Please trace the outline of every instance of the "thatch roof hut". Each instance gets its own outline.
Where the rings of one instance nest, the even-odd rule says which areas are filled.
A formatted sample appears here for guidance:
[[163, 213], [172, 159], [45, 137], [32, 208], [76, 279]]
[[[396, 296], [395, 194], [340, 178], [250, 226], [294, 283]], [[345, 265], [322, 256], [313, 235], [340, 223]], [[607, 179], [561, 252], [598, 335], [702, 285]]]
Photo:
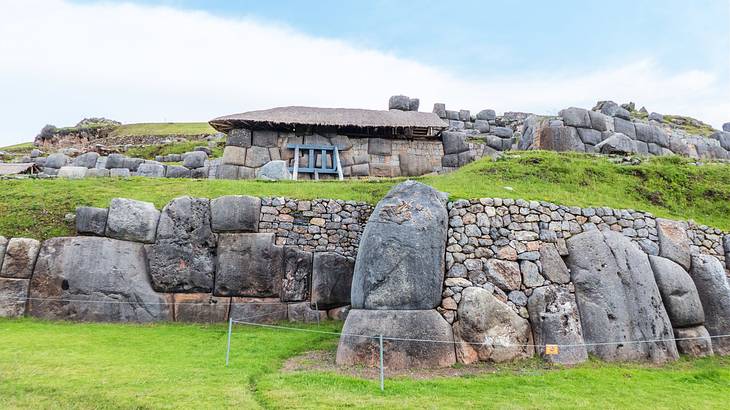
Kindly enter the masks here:
[[221, 132], [227, 132], [234, 128], [263, 129], [276, 129], [281, 131], [302, 132], [307, 132], [313, 129], [328, 129], [347, 135], [424, 137], [435, 136], [448, 126], [436, 114], [415, 111], [351, 109], [347, 108], [328, 108], [293, 106], [289, 106], [249, 112], [225, 116], [214, 119], [209, 122], [212, 127]]
[[0, 163], [0, 176], [14, 175], [25, 174], [36, 174], [40, 172], [38, 166], [34, 163]]

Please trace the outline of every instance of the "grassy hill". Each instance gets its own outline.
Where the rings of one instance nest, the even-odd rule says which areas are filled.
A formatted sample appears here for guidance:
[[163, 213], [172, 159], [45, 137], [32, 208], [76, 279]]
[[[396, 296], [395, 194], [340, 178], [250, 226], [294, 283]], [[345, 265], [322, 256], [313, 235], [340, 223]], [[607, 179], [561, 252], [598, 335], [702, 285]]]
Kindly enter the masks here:
[[[730, 231], [730, 164], [692, 165], [688, 160], [677, 157], [653, 158], [637, 166], [617, 165], [605, 158], [582, 154], [529, 151], [509, 154], [499, 161], [480, 160], [447, 175], [421, 177], [417, 179], [450, 194], [452, 198], [498, 197], [548, 201], [571, 206], [605, 206], [649, 211], [658, 216], [680, 219], [689, 219]], [[42, 180], [0, 180], [0, 235], [44, 238], [72, 234], [74, 228], [64, 221], [64, 216], [80, 205], [106, 207], [113, 197], [126, 197], [152, 202], [160, 208], [173, 198], [184, 195], [215, 197], [230, 194], [245, 194], [259, 196], [285, 196], [304, 199], [319, 198], [336, 198], [376, 203], [395, 184], [404, 178], [371, 180], [275, 182], [248, 180], [206, 180], [133, 178], [129, 179]]]
[[110, 133], [110, 136], [114, 137], [131, 136], [152, 135], [166, 136], [167, 135], [191, 135], [212, 134], [218, 132], [205, 122], [174, 122], [169, 123], [145, 123], [123, 124]]

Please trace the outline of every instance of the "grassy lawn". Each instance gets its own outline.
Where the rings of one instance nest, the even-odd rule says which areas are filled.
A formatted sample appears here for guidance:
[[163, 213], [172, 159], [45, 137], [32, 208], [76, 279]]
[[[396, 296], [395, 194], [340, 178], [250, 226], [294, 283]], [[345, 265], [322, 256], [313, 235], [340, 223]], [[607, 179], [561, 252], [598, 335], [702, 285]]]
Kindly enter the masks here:
[[110, 135], [113, 136], [128, 136], [151, 135], [191, 135], [212, 134], [216, 132], [207, 122], [172, 122], [170, 123], [146, 123], [124, 124], [116, 128]]
[[[336, 336], [248, 327], [235, 327], [230, 367], [224, 367], [226, 325], [157, 324], [153, 325], [85, 324], [0, 319], [0, 408], [52, 408], [286, 408], [560, 408], [721, 408], [726, 406], [730, 388], [730, 358], [684, 359], [660, 368], [636, 364], [609, 364], [592, 361], [574, 368], [549, 368], [535, 361], [492, 367], [455, 377], [416, 379], [404, 376], [386, 378], [386, 392], [379, 392], [378, 382], [328, 371], [282, 371], [282, 365], [286, 359], [310, 350], [335, 350]], [[340, 324], [327, 322], [320, 329], [338, 331]]]
[[[616, 165], [604, 158], [580, 154], [531, 151], [511, 154], [498, 161], [480, 160], [447, 175], [416, 178], [458, 198], [499, 197], [549, 201], [564, 205], [583, 206], [606, 206], [650, 211], [658, 216], [692, 220], [730, 231], [730, 164], [691, 165], [687, 160], [676, 157], [656, 158], [636, 166]], [[208, 180], [132, 178], [127, 179], [47, 180], [0, 180], [0, 236], [27, 236], [41, 239], [73, 233], [72, 227], [63, 221], [63, 216], [81, 205], [106, 207], [113, 197], [126, 197], [153, 202], [160, 208], [173, 198], [184, 195], [215, 197], [230, 194], [243, 194], [261, 196], [284, 196], [303, 199], [336, 198], [376, 203], [391, 187], [404, 178], [337, 181], [268, 182], [249, 180]]]

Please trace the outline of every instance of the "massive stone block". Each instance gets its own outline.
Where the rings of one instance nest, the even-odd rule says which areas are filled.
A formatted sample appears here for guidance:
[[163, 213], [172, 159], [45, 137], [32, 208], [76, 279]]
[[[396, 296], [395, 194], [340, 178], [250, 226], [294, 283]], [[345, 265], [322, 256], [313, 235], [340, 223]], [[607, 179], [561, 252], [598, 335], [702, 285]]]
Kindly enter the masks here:
[[532, 356], [534, 352], [530, 323], [521, 317], [510, 307], [496, 298], [491, 292], [479, 287], [468, 287], [462, 291], [462, 297], [458, 307], [458, 314], [459, 320], [453, 326], [457, 357], [460, 362], [469, 364], [479, 360], [483, 361], [504, 362], [520, 358], [527, 358]]
[[[711, 336], [730, 334], [730, 286], [724, 268], [717, 258], [707, 255], [700, 254], [692, 256], [690, 275], [696, 286], [705, 314], [705, 327]], [[730, 354], [730, 337], [712, 339], [713, 350], [716, 354], [725, 355]]]
[[235, 297], [231, 299], [230, 318], [236, 321], [252, 323], [274, 323], [288, 319], [288, 307], [286, 303], [281, 303], [278, 299], [264, 298], [243, 298]]
[[106, 228], [106, 236], [122, 240], [149, 243], [154, 242], [160, 212], [156, 209], [152, 203], [138, 201], [130, 199], [118, 198], [113, 198], [110, 204]]
[[685, 328], [675, 328], [674, 330], [677, 341], [677, 346], [679, 353], [694, 357], [713, 356], [712, 340], [706, 328], [700, 325], [700, 326]]
[[231, 195], [217, 198], [211, 201], [212, 222], [212, 229], [216, 232], [258, 232], [258, 228], [260, 216], [261, 202], [260, 198], [248, 196]]
[[232, 129], [228, 134], [226, 142], [226, 146], [231, 146], [242, 147], [246, 148], [251, 146], [252, 134], [249, 129]]
[[200, 151], [194, 151], [192, 152], [188, 152], [184, 154], [183, 159], [183, 166], [190, 169], [199, 168], [203, 167], [208, 157], [207, 153]]
[[191, 293], [187, 294], [179, 293], [173, 294], [174, 306], [174, 320], [177, 322], [185, 322], [208, 323], [226, 322], [228, 318], [230, 306], [230, 298], [216, 297], [208, 293]]
[[30, 299], [27, 309], [30, 315], [46, 319], [121, 322], [130, 321], [145, 322], [165, 320], [172, 320], [171, 298], [154, 292], [150, 284], [143, 244], [98, 237], [63, 237], [49, 239], [43, 243], [30, 285]]
[[[546, 361], [564, 364], [576, 364], [588, 359], [586, 347], [581, 345], [584, 343], [578, 309], [574, 295], [570, 294], [567, 289], [553, 285], [535, 289], [528, 301], [528, 308], [535, 344], [541, 347], [539, 352]], [[546, 355], [544, 348], [546, 344], [566, 345], [560, 347], [558, 355]]]
[[394, 187], [377, 205], [366, 225], [359, 247], [352, 287], [352, 304], [354, 309], [432, 309], [440, 304], [443, 278], [447, 224], [446, 196], [430, 187], [414, 181], [406, 181]]
[[103, 236], [105, 232], [108, 215], [108, 211], [106, 208], [84, 207], [76, 207], [76, 215], [75, 222], [77, 234], [88, 235]]
[[392, 151], [392, 142], [390, 139], [374, 138], [370, 138], [368, 141], [368, 154], [377, 155], [391, 155]]
[[[306, 300], [309, 295], [309, 287], [312, 273], [313, 259], [313, 253], [300, 250], [298, 246], [284, 246], [284, 267], [281, 291], [281, 300], [293, 302]], [[350, 275], [350, 283], [351, 281], [351, 273]], [[348, 297], [349, 295], [349, 287], [348, 289]]]
[[536, 132], [536, 137], [532, 148], [556, 151], [572, 151], [585, 152], [585, 146], [581, 140], [575, 128], [562, 126], [541, 126]]
[[319, 309], [328, 309], [350, 304], [351, 287], [353, 275], [354, 260], [333, 252], [316, 252], [313, 257], [311, 302], [316, 305]]
[[616, 132], [595, 146], [596, 151], [605, 154], [611, 154], [624, 155], [638, 152], [637, 143], [625, 135], [621, 133]]
[[688, 327], [693, 326], [704, 324], [704, 312], [696, 287], [688, 273], [679, 265], [668, 259], [657, 256], [649, 256], [650, 263], [665, 307], [674, 328]]
[[142, 176], [150, 178], [161, 178], [165, 176], [166, 171], [165, 166], [161, 164], [148, 163], [144, 163], [139, 165], [137, 173], [137, 176]]
[[97, 161], [99, 157], [99, 154], [95, 152], [88, 152], [79, 156], [73, 160], [72, 165], [78, 167], [91, 168], [95, 168]]
[[[336, 359], [337, 365], [363, 365], [373, 367], [379, 366], [379, 342], [377, 335], [384, 335], [384, 366], [393, 370], [412, 368], [445, 367], [453, 365], [456, 361], [453, 343], [454, 339], [451, 327], [435, 310], [369, 310], [351, 309], [342, 331], [343, 335], [340, 339]], [[391, 340], [387, 337], [436, 340], [444, 343], [414, 341]]]
[[247, 149], [246, 156], [245, 164], [247, 167], [254, 168], [260, 167], [262, 166], [271, 160], [270, 153], [268, 148], [256, 146], [252, 146], [251, 148]]
[[59, 169], [71, 163], [71, 158], [65, 154], [59, 153], [55, 153], [48, 156], [44, 166], [50, 168], [54, 168]]
[[215, 262], [216, 238], [211, 229], [210, 200], [203, 198], [193, 198], [187, 196], [174, 199], [163, 208], [159, 221], [155, 243], [145, 246], [148, 258], [153, 288], [159, 292], [182, 292], [187, 293], [212, 291], [215, 271]]
[[224, 148], [222, 160], [222, 164], [227, 164], [231, 165], [244, 166], [246, 159], [246, 148], [235, 146], [229, 145]]
[[555, 245], [551, 243], [543, 243], [539, 250], [543, 276], [552, 282], [560, 284], [567, 284], [570, 280], [570, 273]]
[[559, 112], [559, 114], [563, 119], [565, 125], [574, 127], [591, 128], [591, 121], [589, 115], [588, 110], [574, 107], [569, 107], [571, 108], [564, 109]]
[[270, 130], [254, 130], [252, 138], [252, 145], [262, 147], [276, 147], [278, 139], [278, 132]]
[[40, 242], [34, 239], [26, 238], [11, 238], [8, 242], [5, 248], [5, 255], [2, 261], [2, 267], [0, 270], [0, 277], [22, 279], [27, 279], [31, 277], [40, 247]]
[[290, 322], [313, 323], [317, 323], [327, 319], [327, 310], [314, 310], [309, 302], [301, 302], [299, 303], [294, 303], [288, 304], [288, 319]]
[[29, 279], [0, 278], [0, 317], [6, 317], [10, 318], [21, 317], [24, 315], [26, 308], [26, 298], [28, 297]]
[[466, 134], [462, 132], [444, 131], [442, 134], [442, 142], [444, 149], [444, 154], [457, 154], [469, 150], [469, 146], [466, 142]]
[[[661, 299], [647, 255], [631, 240], [617, 232], [591, 230], [571, 237], [567, 240], [568, 254], [567, 262], [575, 288], [576, 299], [580, 312], [583, 335], [586, 343], [609, 343], [601, 345], [588, 345], [588, 352], [608, 361], [649, 360], [659, 363], [676, 359], [678, 355], [674, 341], [648, 341], [673, 339], [671, 324]], [[628, 342], [645, 341], [641, 343]]]
[[279, 295], [283, 264], [282, 258], [283, 248], [274, 245], [274, 233], [244, 233], [242, 234], [219, 234], [215, 287], [214, 295], [222, 296], [274, 297]]
[[657, 231], [659, 242], [659, 255], [663, 257], [671, 260], [682, 266], [686, 270], [690, 269], [691, 256], [690, 255], [690, 242], [685, 229], [681, 222], [657, 218], [656, 223]]

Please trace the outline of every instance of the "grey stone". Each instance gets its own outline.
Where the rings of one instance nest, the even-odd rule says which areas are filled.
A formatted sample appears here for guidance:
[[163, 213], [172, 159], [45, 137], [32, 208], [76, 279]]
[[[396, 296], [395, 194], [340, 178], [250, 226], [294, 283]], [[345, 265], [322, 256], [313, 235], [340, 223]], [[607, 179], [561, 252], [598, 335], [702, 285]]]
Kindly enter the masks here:
[[542, 347], [549, 344], [560, 345], [558, 354], [552, 355], [546, 355], [544, 349], [540, 349], [540, 355], [549, 362], [564, 364], [576, 364], [586, 361], [588, 357], [583, 337], [578, 308], [574, 295], [570, 294], [567, 289], [554, 285], [535, 289], [529, 299], [528, 304], [528, 310], [534, 338], [535, 344]]
[[278, 146], [278, 132], [270, 130], [254, 130], [252, 137], [252, 145], [262, 147], [266, 147], [270, 148]]
[[242, 129], [233, 129], [229, 132], [227, 137], [226, 146], [231, 146], [247, 148], [251, 146], [252, 138], [252, 132], [248, 129]]
[[665, 219], [657, 218], [656, 223], [657, 232], [659, 243], [659, 256], [672, 260], [682, 266], [685, 270], [689, 270], [691, 261], [690, 252], [690, 242], [685, 229], [680, 222]]
[[250, 323], [274, 323], [287, 320], [288, 316], [288, 308], [287, 304], [279, 302], [279, 300], [270, 298], [263, 299], [257, 298], [231, 298], [230, 318], [234, 320]]
[[679, 353], [694, 357], [713, 356], [712, 339], [708, 331], [704, 326], [694, 326], [696, 327], [682, 328], [675, 328], [674, 330], [677, 341], [677, 346]]
[[409, 111], [418, 111], [420, 104], [420, 100], [417, 98], [410, 98], [409, 101]]
[[0, 271], [0, 277], [20, 279], [27, 279], [31, 277], [36, 261], [40, 247], [40, 242], [34, 239], [26, 238], [11, 238], [5, 247], [5, 253]]
[[486, 133], [490, 131], [490, 126], [489, 121], [485, 120], [477, 119], [474, 123], [474, 128], [478, 130], [481, 133]]
[[312, 272], [313, 260], [313, 256], [311, 252], [300, 250], [298, 246], [284, 246], [283, 259], [284, 257], [283, 276], [280, 297], [282, 301], [289, 302], [293, 302], [307, 300], [309, 296], [309, 291]]
[[618, 118], [626, 120], [630, 120], [631, 116], [629, 110], [626, 109], [622, 107], [620, 107], [616, 110], [615, 117]]
[[517, 306], [526, 306], [528, 301], [527, 297], [524, 292], [516, 290], [517, 291], [511, 291], [508, 295], [508, 300], [513, 303]]
[[394, 110], [409, 111], [410, 103], [410, 97], [403, 95], [395, 95], [390, 97], [388, 106], [390, 110]]
[[57, 175], [59, 178], [78, 179], [82, 179], [86, 176], [87, 168], [83, 167], [65, 166], [60, 168]]
[[340, 307], [328, 310], [327, 313], [328, 318], [332, 320], [342, 321], [346, 320], [347, 316], [348, 315], [350, 310], [350, 306], [342, 306], [344, 307]]
[[466, 142], [466, 134], [462, 132], [444, 131], [442, 134], [442, 141], [444, 149], [444, 154], [457, 154], [469, 150], [468, 144]]
[[454, 323], [453, 328], [457, 359], [462, 363], [468, 364], [480, 361], [504, 362], [533, 356], [534, 350], [532, 346], [532, 334], [529, 322], [520, 316], [511, 308], [497, 299], [490, 291], [477, 287], [468, 287], [462, 291], [462, 296], [458, 308], [458, 321]]
[[648, 116], [648, 120], [652, 121], [663, 122], [664, 116], [661, 114], [655, 112], [651, 112]]
[[491, 129], [491, 133], [501, 138], [512, 138], [513, 134], [513, 132], [511, 128], [505, 127], [495, 127]]
[[534, 262], [524, 260], [520, 262], [520, 267], [522, 274], [522, 282], [525, 287], [530, 288], [542, 286], [544, 282], [544, 278], [540, 275], [539, 270], [537, 266]]
[[0, 318], [15, 318], [22, 317], [26, 310], [26, 303], [28, 295], [29, 285], [29, 279], [0, 278]]
[[459, 167], [459, 158], [458, 154], [447, 154], [442, 157], [442, 166], [445, 167], [454, 168]]
[[97, 161], [99, 157], [99, 154], [95, 152], [88, 152], [77, 157], [73, 161], [73, 166], [88, 168], [95, 168]]
[[251, 148], [247, 149], [245, 165], [250, 168], [256, 168], [260, 167], [264, 165], [271, 160], [270, 155], [268, 148], [256, 146], [252, 146]]
[[174, 308], [174, 321], [179, 322], [202, 323], [216, 323], [227, 322], [230, 308], [230, 298], [220, 297], [216, 297], [208, 293], [177, 293], [173, 294]]
[[659, 247], [655, 242], [648, 239], [642, 239], [637, 242], [643, 251], [649, 255], [659, 256]]
[[570, 107], [559, 112], [559, 116], [561, 116], [566, 126], [570, 126], [584, 128], [591, 128], [591, 121], [588, 112], [588, 110], [580, 108], [574, 107]]
[[94, 169], [87, 169], [86, 172], [85, 177], [88, 178], [110, 177], [110, 170], [106, 169], [102, 169], [96, 168]]
[[[384, 366], [392, 370], [418, 368], [449, 367], [456, 362], [453, 344], [454, 339], [451, 327], [436, 310], [369, 310], [353, 309], [349, 312], [342, 331], [337, 352], [336, 364], [346, 366], [361, 365], [371, 367], [379, 367], [379, 357], [378, 339], [373, 335], [384, 335]], [[415, 341], [393, 340], [388, 338], [403, 338], [442, 341], [446, 343], [438, 343]], [[347, 335], [360, 335], [369, 337], [351, 336]]]
[[366, 164], [357, 164], [352, 166], [352, 176], [369, 176], [369, 164], [365, 163]]
[[138, 168], [137, 175], [139, 176], [155, 178], [161, 178], [165, 176], [165, 166], [160, 164], [144, 163], [146, 164], [141, 164]]
[[[711, 336], [730, 334], [730, 286], [724, 268], [717, 258], [707, 255], [700, 254], [692, 256], [690, 275], [697, 289], [703, 308], [705, 316], [705, 326]], [[712, 339], [713, 350], [715, 354], [724, 355], [730, 354], [730, 338], [725, 337]]]
[[239, 178], [239, 172], [240, 166], [227, 164], [220, 164], [217, 169], [216, 174], [216, 179], [228, 179], [235, 180]]
[[286, 161], [280, 160], [276, 160], [269, 162], [260, 168], [256, 172], [256, 178], [259, 179], [273, 181], [284, 180], [288, 180], [292, 179], [292, 176], [287, 165]]
[[438, 117], [443, 119], [446, 118], [446, 109], [445, 104], [441, 103], [435, 103], [432, 112], [436, 114]]
[[719, 131], [714, 133], [709, 137], [716, 140], [720, 143], [720, 144], [722, 148], [726, 150], [730, 150], [730, 132], [724, 131]]
[[635, 142], [625, 135], [617, 132], [613, 134], [595, 146], [597, 151], [604, 154], [615, 154], [622, 155], [636, 153], [637, 149]]
[[425, 155], [418, 155], [405, 153], [401, 153], [399, 156], [400, 171], [402, 176], [418, 176], [433, 172], [433, 168], [429, 157]]
[[225, 164], [244, 166], [246, 158], [246, 148], [235, 146], [225, 146], [223, 154], [222, 163]]
[[165, 178], [191, 178], [192, 174], [189, 168], [178, 166], [174, 166], [168, 165], [166, 168]]
[[522, 279], [518, 263], [511, 261], [507, 261], [493, 258], [488, 260], [485, 266], [485, 274], [490, 283], [498, 287], [504, 291], [518, 290], [522, 283]]
[[537, 148], [547, 150], [557, 151], [561, 152], [570, 151], [584, 152], [585, 148], [575, 128], [571, 127], [554, 127], [550, 126], [541, 128], [537, 131], [540, 144]]
[[620, 108], [618, 104], [612, 101], [599, 101], [596, 106], [592, 110], [598, 110], [602, 113], [609, 116], [615, 116]]
[[42, 155], [42, 151], [38, 149], [32, 149], [30, 154], [31, 158], [36, 158], [41, 156]]
[[60, 153], [56, 153], [48, 156], [45, 163], [45, 167], [58, 169], [71, 163], [71, 158], [64, 154]]
[[328, 309], [351, 304], [350, 300], [355, 260], [341, 255], [334, 252], [315, 252], [313, 259], [311, 297], [311, 302], [316, 305], [320, 309]]
[[288, 304], [288, 319], [290, 322], [311, 323], [318, 323], [327, 319], [327, 310], [313, 310], [309, 302], [301, 302], [299, 303], [294, 303]]
[[700, 325], [704, 323], [704, 311], [696, 288], [690, 276], [681, 266], [668, 259], [657, 256], [649, 256], [650, 263], [665, 307], [674, 328], [679, 328]]
[[115, 154], [110, 154], [107, 158], [105, 165], [107, 169], [124, 168], [124, 162], [125, 158], [122, 154], [118, 154], [114, 153]]
[[722, 130], [726, 132], [730, 132], [730, 122], [727, 122], [722, 125]]
[[117, 239], [136, 242], [153, 243], [155, 238], [160, 213], [151, 203], [121, 198], [115, 198], [111, 200], [106, 227], [106, 236]]
[[352, 147], [352, 143], [349, 137], [344, 135], [336, 135], [330, 138], [331, 144], [337, 147], [340, 152], [350, 150]]
[[375, 155], [391, 155], [392, 151], [392, 141], [388, 139], [378, 138], [368, 138], [368, 154]]
[[211, 221], [210, 200], [203, 198], [193, 198], [186, 196], [174, 199], [163, 208], [159, 220], [155, 242], [145, 247], [148, 259], [153, 288], [159, 292], [180, 292], [184, 293], [203, 292], [208, 293], [212, 291], [215, 272], [215, 258], [216, 238], [211, 229]]
[[614, 132], [614, 119], [600, 112], [592, 111], [588, 111], [591, 123], [591, 128], [598, 131], [603, 132]]
[[484, 109], [486, 110], [482, 110], [477, 113], [476, 118], [479, 120], [494, 121], [496, 118], [496, 113], [494, 110], [490, 109]]
[[445, 194], [419, 182], [407, 181], [397, 185], [379, 202], [370, 216], [360, 242], [352, 286], [352, 306], [356, 309], [431, 309], [440, 305], [445, 263], [444, 259], [448, 218]]
[[654, 144], [658, 145], [662, 147], [668, 147], [669, 145], [668, 137], [664, 131], [655, 125], [638, 122], [634, 124], [636, 133], [636, 139], [643, 141], [649, 144]]
[[215, 288], [214, 295], [219, 296], [234, 296], [267, 297], [279, 296], [283, 265], [283, 249], [274, 245], [274, 233], [243, 233], [241, 234], [219, 234], [216, 267]]
[[217, 198], [211, 201], [211, 222], [213, 231], [218, 232], [258, 232], [261, 204], [261, 199], [256, 197], [246, 196], [231, 195]]
[[143, 244], [96, 237], [51, 238], [43, 243], [30, 287], [29, 315], [46, 319], [120, 322], [133, 321], [144, 322], [172, 320], [171, 298], [154, 292], [149, 282], [147, 265]]
[[458, 121], [459, 119], [459, 112], [454, 110], [446, 110], [446, 119], [450, 121]]
[[190, 169], [200, 168], [204, 166], [206, 161], [208, 160], [208, 156], [205, 152], [201, 151], [195, 151], [191, 152], [188, 152], [183, 155], [183, 166]]
[[562, 284], [566, 284], [570, 282], [570, 273], [558, 251], [557, 247], [551, 243], [542, 243], [539, 250], [543, 276], [554, 283]]
[[130, 171], [135, 173], [138, 169], [139, 165], [141, 165], [145, 160], [141, 158], [127, 158], [125, 157], [123, 161], [123, 165], [124, 164], [122, 168], [126, 168]]
[[602, 133], [594, 129], [588, 128], [578, 128], [577, 131], [581, 140], [585, 144], [598, 145], [602, 140]]
[[[634, 243], [622, 234], [611, 231], [590, 230], [570, 237], [567, 241], [569, 253], [567, 262], [575, 288], [575, 294], [580, 313], [584, 338], [588, 345], [588, 352], [608, 361], [647, 360], [658, 363], [676, 359], [678, 355], [673, 339], [673, 331], [653, 275], [647, 255]], [[655, 342], [637, 343], [623, 343], [637, 340]], [[600, 345], [589, 345], [593, 343], [609, 343]]]
[[460, 110], [459, 113], [459, 120], [463, 122], [467, 122], [470, 121], [470, 111], [468, 110]]
[[77, 234], [86, 235], [104, 236], [106, 227], [106, 223], [108, 215], [108, 211], [106, 208], [84, 207], [77, 207], [76, 210], [75, 225]]
[[44, 167], [43, 169], [43, 173], [48, 176], [57, 176], [58, 172], [58, 169], [56, 168]]
[[634, 123], [628, 120], [620, 118], [614, 118], [614, 128], [616, 133], [620, 133], [625, 135], [633, 140], [636, 139], [636, 132]]
[[0, 269], [1, 269], [8, 242], [7, 238], [0, 236]]
[[126, 168], [114, 168], [109, 170], [109, 175], [110, 177], [119, 178], [128, 178], [132, 175], [131, 174], [130, 170]]

